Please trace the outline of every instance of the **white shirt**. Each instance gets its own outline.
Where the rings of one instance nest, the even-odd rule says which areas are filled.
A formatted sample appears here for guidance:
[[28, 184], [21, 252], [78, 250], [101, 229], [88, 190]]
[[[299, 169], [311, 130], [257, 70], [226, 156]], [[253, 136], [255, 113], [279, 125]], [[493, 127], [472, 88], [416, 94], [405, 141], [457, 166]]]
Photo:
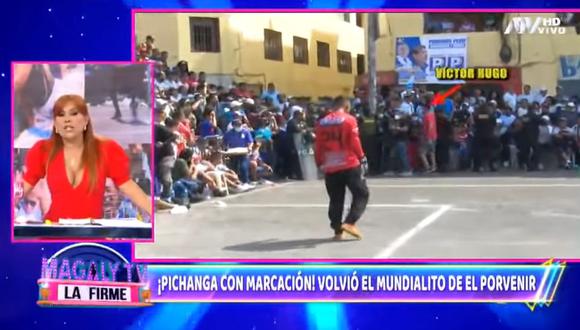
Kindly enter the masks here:
[[517, 100], [518, 102], [524, 99], [526, 99], [529, 103], [533, 102], [534, 98], [532, 94], [531, 93], [529, 94], [522, 94], [517, 97]]
[[398, 68], [412, 68], [413, 64], [411, 60], [407, 57], [399, 56], [399, 54], [396, 58], [396, 61], [398, 65]]
[[552, 136], [553, 132], [553, 127], [550, 125], [540, 125], [539, 128], [538, 143], [543, 144], [541, 145], [549, 144], [551, 141]]
[[403, 102], [401, 105], [400, 110], [400, 111], [408, 115], [412, 115], [414, 112], [414, 111], [412, 103]]
[[563, 128], [565, 129], [560, 129], [559, 127], [555, 127], [553, 130], [552, 134], [554, 135], [558, 135], [561, 131], [569, 133], [574, 133], [573, 129], [569, 127]]
[[516, 108], [517, 98], [515, 94], [509, 92], [504, 94], [503, 99], [504, 103], [509, 106], [512, 110], [515, 110]]

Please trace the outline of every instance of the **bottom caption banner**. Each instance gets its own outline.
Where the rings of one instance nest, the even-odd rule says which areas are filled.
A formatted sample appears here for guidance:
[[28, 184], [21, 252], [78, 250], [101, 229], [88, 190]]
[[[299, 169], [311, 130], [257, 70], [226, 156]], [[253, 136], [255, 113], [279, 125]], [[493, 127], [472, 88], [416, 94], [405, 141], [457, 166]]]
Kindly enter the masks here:
[[565, 267], [564, 263], [549, 261], [540, 265], [337, 265], [148, 265], [148, 277], [151, 293], [151, 302], [314, 302], [319, 301], [348, 302], [517, 302], [535, 305], [549, 305], [553, 300]]

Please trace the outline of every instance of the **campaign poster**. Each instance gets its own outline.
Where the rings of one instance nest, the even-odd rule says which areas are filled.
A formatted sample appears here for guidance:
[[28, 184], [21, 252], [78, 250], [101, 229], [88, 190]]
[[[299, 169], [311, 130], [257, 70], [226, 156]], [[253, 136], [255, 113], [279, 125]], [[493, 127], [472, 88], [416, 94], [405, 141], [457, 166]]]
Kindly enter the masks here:
[[448, 80], [437, 80], [435, 73], [435, 69], [439, 67], [452, 68], [467, 68], [467, 37], [461, 35], [427, 36], [418, 36], [400, 37], [396, 39], [396, 45], [395, 68], [399, 76], [398, 82], [402, 85], [411, 83], [422, 84], [452, 84], [461, 83], [464, 81]]

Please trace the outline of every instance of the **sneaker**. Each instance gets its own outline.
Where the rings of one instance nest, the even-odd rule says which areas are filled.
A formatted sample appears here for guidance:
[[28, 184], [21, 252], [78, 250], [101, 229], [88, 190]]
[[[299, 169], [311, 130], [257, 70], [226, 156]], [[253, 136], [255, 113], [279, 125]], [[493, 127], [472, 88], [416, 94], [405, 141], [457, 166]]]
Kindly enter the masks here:
[[274, 182], [264, 179], [263, 179], [259, 182], [263, 185], [274, 185]]
[[510, 167], [509, 166], [509, 162], [508, 161], [504, 161], [503, 163], [503, 167], [506, 168]]
[[248, 191], [254, 189], [255, 187], [248, 183], [244, 183], [239, 187], [243, 190], [241, 191]]
[[403, 177], [411, 177], [413, 175], [412, 171], [407, 171], [405, 172], [401, 172], [399, 175]]
[[362, 235], [358, 228], [357, 229], [356, 225], [348, 224], [343, 224], [341, 228], [342, 228], [343, 231], [360, 240], [362, 239]]

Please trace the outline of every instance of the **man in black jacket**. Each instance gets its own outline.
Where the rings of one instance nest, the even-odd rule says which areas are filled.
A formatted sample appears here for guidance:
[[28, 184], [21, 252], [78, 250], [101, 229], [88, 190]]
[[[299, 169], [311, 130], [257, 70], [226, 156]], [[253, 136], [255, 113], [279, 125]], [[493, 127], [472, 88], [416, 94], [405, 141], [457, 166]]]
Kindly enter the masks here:
[[490, 105], [486, 104], [479, 107], [474, 113], [473, 119], [474, 121], [474, 145], [473, 149], [474, 157], [474, 166], [473, 170], [476, 172], [481, 172], [484, 161], [488, 163], [490, 171], [494, 172], [497, 171], [495, 163], [495, 158], [499, 144], [498, 138], [495, 134], [495, 130], [497, 123], [497, 118], [493, 109]]

